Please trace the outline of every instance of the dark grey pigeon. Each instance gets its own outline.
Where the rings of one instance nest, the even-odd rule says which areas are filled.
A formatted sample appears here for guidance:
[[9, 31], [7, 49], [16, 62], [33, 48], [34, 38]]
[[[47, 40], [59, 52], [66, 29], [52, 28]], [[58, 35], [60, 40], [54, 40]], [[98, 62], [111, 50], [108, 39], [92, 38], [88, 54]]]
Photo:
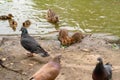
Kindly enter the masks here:
[[96, 65], [95, 69], [93, 70], [92, 77], [93, 80], [111, 80], [112, 78], [112, 68], [111, 64], [107, 63], [104, 65], [102, 60], [103, 59], [99, 57], [97, 60], [99, 61]]
[[46, 57], [50, 55], [38, 44], [38, 43], [34, 38], [29, 35], [27, 29], [23, 27], [21, 29], [22, 33], [21, 34], [21, 41], [20, 39], [21, 45], [28, 51], [32, 53], [30, 54], [37, 53], [35, 54], [39, 54], [43, 57]]

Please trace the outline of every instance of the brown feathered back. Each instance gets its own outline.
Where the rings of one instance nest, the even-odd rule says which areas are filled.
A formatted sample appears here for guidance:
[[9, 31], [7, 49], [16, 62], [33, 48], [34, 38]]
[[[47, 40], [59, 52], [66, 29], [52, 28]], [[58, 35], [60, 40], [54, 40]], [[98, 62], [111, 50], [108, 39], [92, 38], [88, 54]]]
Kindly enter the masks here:
[[29, 80], [55, 80], [55, 79], [58, 75], [60, 72], [61, 67], [60, 63], [61, 55], [58, 55], [54, 57], [51, 61], [46, 64], [35, 73]]
[[59, 22], [59, 18], [58, 17], [55, 13], [55, 12], [50, 9], [48, 9], [47, 13], [46, 18], [48, 22], [55, 23]]
[[27, 27], [26, 28], [30, 26], [31, 25], [31, 21], [29, 20], [25, 20], [27, 21], [23, 22], [23, 27]]
[[71, 43], [71, 39], [68, 34], [68, 30], [64, 29], [61, 29], [59, 32], [58, 40], [62, 43], [60, 44], [64, 46], [69, 46]]
[[82, 42], [80, 41], [84, 38], [82, 33], [78, 32], [77, 32], [73, 34], [71, 38], [72, 45], [74, 43]]
[[9, 15], [2, 15], [0, 16], [0, 20], [5, 20], [12, 19], [12, 17], [15, 17], [11, 14], [7, 14]]
[[8, 21], [11, 28], [15, 31], [16, 31], [16, 28], [18, 24], [17, 23], [14, 19], [9, 19]]

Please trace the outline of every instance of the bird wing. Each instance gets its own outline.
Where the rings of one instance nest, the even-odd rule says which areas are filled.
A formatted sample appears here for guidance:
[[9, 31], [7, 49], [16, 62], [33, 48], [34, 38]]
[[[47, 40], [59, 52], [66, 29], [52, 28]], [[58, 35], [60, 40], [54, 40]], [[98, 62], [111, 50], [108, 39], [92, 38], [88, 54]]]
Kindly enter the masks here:
[[32, 38], [22, 38], [21, 41], [22, 46], [27, 50], [31, 52], [37, 51], [36, 50], [38, 45], [39, 47], [39, 44]]
[[27, 38], [32, 41], [38, 45], [38, 42], [31, 36], [27, 35]]
[[111, 77], [112, 79], [112, 67], [109, 65], [104, 65], [106, 71], [110, 79]]

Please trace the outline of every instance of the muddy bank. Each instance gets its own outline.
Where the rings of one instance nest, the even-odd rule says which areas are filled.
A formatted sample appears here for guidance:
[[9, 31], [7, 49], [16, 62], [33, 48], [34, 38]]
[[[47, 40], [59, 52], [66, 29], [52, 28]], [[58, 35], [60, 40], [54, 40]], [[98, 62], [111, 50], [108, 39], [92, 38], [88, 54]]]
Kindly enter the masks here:
[[44, 35], [46, 36], [33, 35], [35, 38], [46, 51], [48, 51], [51, 56], [46, 58], [44, 58], [37, 54], [34, 54], [34, 57], [27, 57], [26, 53], [28, 52], [23, 48], [21, 47], [20, 42], [20, 35], [10, 36], [0, 36], [0, 59], [2, 59], [4, 65], [12, 69], [20, 71], [20, 73], [19, 73], [5, 69], [1, 67], [0, 68], [0, 80], [28, 80], [29, 77], [33, 74], [42, 66], [50, 60], [52, 56], [53, 56], [60, 53], [62, 54], [62, 58], [61, 62], [62, 68], [60, 74], [56, 79], [57, 80], [92, 80], [91, 75], [92, 71], [95, 66], [96, 62], [96, 58], [100, 56], [103, 58], [104, 62], [104, 63], [109, 62], [113, 65], [113, 80], [119, 80], [120, 68], [120, 59], [119, 61], [120, 55], [120, 45], [119, 47], [120, 42], [120, 38], [109, 34], [94, 34], [88, 35], [83, 39], [81, 43], [77, 43], [70, 46], [66, 48], [64, 48], [60, 46], [60, 42], [57, 39], [57, 35], [56, 33], [53, 35]]

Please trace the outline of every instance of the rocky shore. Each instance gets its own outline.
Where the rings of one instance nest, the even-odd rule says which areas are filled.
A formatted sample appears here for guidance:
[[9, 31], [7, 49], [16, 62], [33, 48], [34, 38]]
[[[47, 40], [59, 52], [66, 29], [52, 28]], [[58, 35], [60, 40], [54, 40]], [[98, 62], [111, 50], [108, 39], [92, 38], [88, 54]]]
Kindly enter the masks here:
[[97, 57], [101, 56], [103, 59], [104, 63], [109, 62], [112, 64], [113, 70], [113, 80], [119, 80], [120, 68], [120, 59], [119, 61], [120, 55], [120, 39], [119, 37], [108, 34], [89, 34], [85, 36], [81, 43], [77, 43], [65, 48], [65, 47], [60, 46], [60, 42], [57, 39], [57, 34], [55, 33], [56, 34], [43, 35], [45, 36], [39, 35], [33, 35], [34, 37], [40, 44], [51, 56], [49, 57], [44, 58], [39, 55], [35, 54], [34, 53], [34, 57], [27, 57], [26, 53], [28, 52], [20, 45], [20, 35], [8, 36], [1, 35], [0, 38], [0, 58], [3, 62], [4, 65], [11, 69], [15, 70], [16, 71], [9, 70], [2, 67], [0, 67], [0, 80], [28, 80], [29, 77], [33, 74], [42, 66], [50, 60], [51, 60], [51, 57], [55, 56], [55, 55], [60, 53], [62, 54], [62, 58], [61, 62], [62, 68], [60, 73], [56, 80], [92, 80], [91, 73], [92, 75], [92, 70], [93, 70], [95, 66], [97, 61], [96, 62]]

